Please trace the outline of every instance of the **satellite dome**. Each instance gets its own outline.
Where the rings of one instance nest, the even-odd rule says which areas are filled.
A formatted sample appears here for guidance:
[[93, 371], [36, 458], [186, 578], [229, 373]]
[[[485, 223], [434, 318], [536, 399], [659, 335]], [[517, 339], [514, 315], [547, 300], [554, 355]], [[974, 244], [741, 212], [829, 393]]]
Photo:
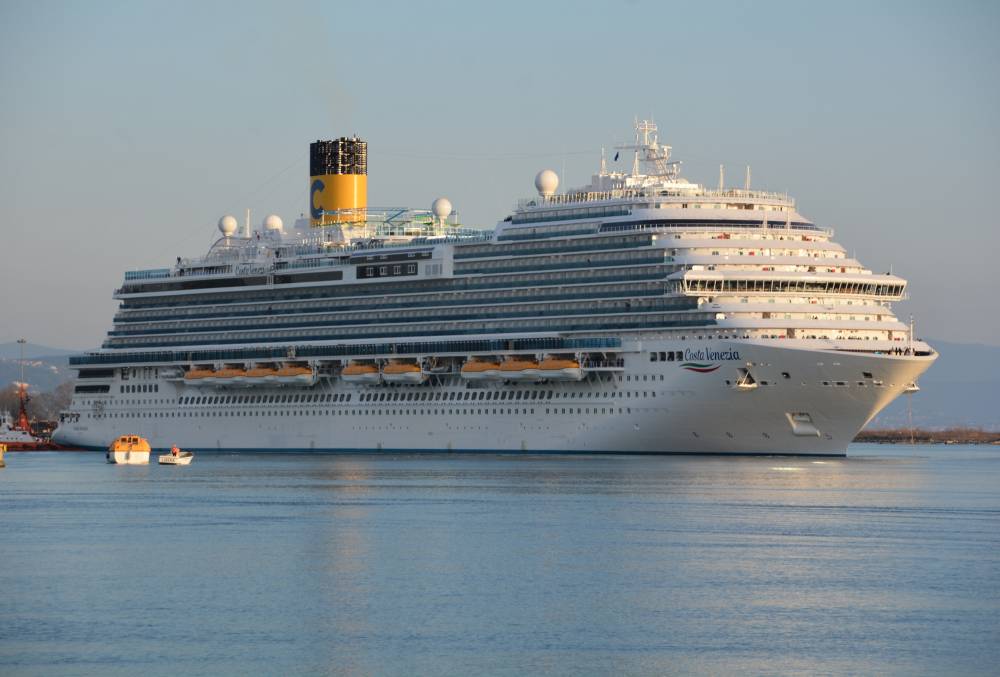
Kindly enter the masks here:
[[271, 214], [264, 219], [263, 226], [266, 231], [281, 231], [283, 227], [283, 222], [281, 218], [275, 214]]
[[432, 204], [431, 209], [434, 215], [443, 222], [451, 213], [453, 208], [451, 202], [446, 198], [442, 197], [435, 200]]
[[559, 183], [559, 176], [552, 170], [546, 169], [541, 171], [536, 175], [534, 183], [539, 195], [546, 197], [552, 196], [558, 187]]
[[238, 227], [237, 219], [231, 215], [225, 215], [218, 220], [218, 228], [224, 237], [230, 237], [235, 233]]

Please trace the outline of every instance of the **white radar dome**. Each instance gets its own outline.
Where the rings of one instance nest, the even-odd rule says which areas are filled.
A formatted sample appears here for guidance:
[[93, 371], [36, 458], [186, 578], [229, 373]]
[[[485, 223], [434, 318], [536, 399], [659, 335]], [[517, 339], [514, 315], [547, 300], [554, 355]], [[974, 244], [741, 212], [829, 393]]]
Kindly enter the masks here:
[[451, 213], [453, 208], [451, 202], [446, 198], [442, 197], [435, 200], [432, 204], [431, 209], [434, 215], [443, 222]]
[[225, 215], [218, 220], [218, 228], [224, 237], [231, 237], [236, 231], [238, 227], [237, 219], [231, 215]]
[[536, 175], [534, 183], [539, 195], [546, 197], [552, 196], [558, 187], [559, 183], [559, 176], [552, 170], [546, 169], [541, 171]]
[[272, 214], [264, 218], [263, 226], [266, 231], [281, 231], [283, 227], [283, 221], [279, 216]]

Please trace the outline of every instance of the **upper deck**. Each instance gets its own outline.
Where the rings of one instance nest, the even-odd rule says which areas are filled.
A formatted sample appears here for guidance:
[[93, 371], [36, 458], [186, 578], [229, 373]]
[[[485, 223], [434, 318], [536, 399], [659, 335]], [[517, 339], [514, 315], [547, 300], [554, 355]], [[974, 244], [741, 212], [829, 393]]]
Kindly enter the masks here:
[[269, 216], [256, 232], [247, 225], [240, 235], [234, 216], [219, 221], [222, 235], [202, 257], [178, 258], [172, 267], [128, 272], [115, 297], [122, 300], [100, 358], [114, 361], [124, 351], [141, 361], [217, 360], [248, 350], [245, 359], [271, 358], [294, 346], [294, 355], [333, 354], [344, 346], [384, 341], [396, 352], [407, 342], [438, 341], [516, 341], [528, 337], [620, 339], [627, 336], [736, 337], [742, 340], [863, 340], [880, 349], [902, 339], [906, 330], [888, 307], [905, 296], [905, 280], [869, 270], [832, 240], [833, 230], [816, 226], [797, 212], [795, 201], [786, 194], [749, 189], [749, 174], [744, 188], [708, 188], [681, 178], [679, 166], [655, 137], [655, 125], [638, 125], [636, 144], [618, 149], [633, 152], [633, 171], [609, 171], [605, 159], [589, 185], [557, 194], [558, 177], [547, 169], [536, 177], [537, 196], [519, 201], [513, 212], [489, 231], [462, 227], [448, 200], [438, 199], [431, 210], [377, 209], [364, 206], [322, 211], [319, 225], [304, 217], [286, 232], [279, 217]]
[[[475, 248], [477, 257], [500, 256], [515, 252], [504, 245], [516, 240], [569, 239], [598, 234], [670, 229], [675, 232], [700, 233], [706, 237], [737, 236], [829, 240], [833, 231], [817, 227], [796, 212], [794, 200], [785, 194], [749, 189], [728, 188], [709, 189], [680, 177], [680, 163], [670, 160], [670, 147], [659, 144], [654, 123], [637, 122], [635, 144], [618, 148], [633, 153], [632, 173], [608, 170], [606, 157], [588, 186], [557, 194], [558, 178], [552, 171], [542, 171], [536, 179], [537, 197], [520, 200], [513, 213], [488, 231], [463, 227], [446, 199], [435, 201], [434, 211], [399, 208], [366, 208], [324, 212], [330, 225], [309, 229], [307, 220], [286, 234], [278, 217], [268, 217], [263, 230], [234, 237], [235, 221], [204, 257], [178, 258], [174, 267], [128, 272], [115, 297], [230, 287], [265, 287], [303, 283], [370, 281], [397, 275], [448, 275], [450, 262]], [[409, 266], [414, 260], [441, 259], [436, 265]], [[482, 251], [495, 248], [495, 254]]]

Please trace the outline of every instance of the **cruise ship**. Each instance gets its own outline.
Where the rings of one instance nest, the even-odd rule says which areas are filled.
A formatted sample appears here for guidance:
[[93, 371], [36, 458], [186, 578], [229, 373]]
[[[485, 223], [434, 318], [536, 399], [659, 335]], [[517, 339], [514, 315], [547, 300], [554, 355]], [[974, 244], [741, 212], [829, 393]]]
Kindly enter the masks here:
[[906, 280], [866, 268], [833, 240], [834, 232], [803, 217], [792, 197], [750, 188], [749, 172], [742, 188], [712, 187], [687, 181], [651, 122], [636, 122], [634, 143], [616, 147], [613, 170], [604, 155], [589, 185], [559, 192], [559, 177], [549, 169], [535, 175], [535, 191], [489, 231], [462, 226], [448, 199], [438, 198], [429, 210], [370, 208], [367, 204], [367, 143], [354, 137], [314, 142], [310, 148], [309, 212], [289, 228], [274, 214], [256, 228], [229, 215], [218, 221], [219, 237], [204, 256], [177, 259], [169, 268], [125, 272], [112, 328], [100, 349], [70, 358], [79, 379], [54, 439], [64, 445], [103, 449], [120, 434], [140, 434], [159, 450], [176, 445], [195, 450], [659, 454], [672, 453], [844, 455], [855, 434], [893, 399], [910, 390], [938, 355], [891, 308], [906, 297]]

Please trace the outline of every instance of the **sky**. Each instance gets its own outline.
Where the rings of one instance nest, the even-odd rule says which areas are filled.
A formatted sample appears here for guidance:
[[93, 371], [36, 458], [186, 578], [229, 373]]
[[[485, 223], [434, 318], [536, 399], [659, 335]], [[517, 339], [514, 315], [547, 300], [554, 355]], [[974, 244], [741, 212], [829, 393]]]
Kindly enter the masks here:
[[200, 255], [215, 240], [218, 217], [252, 210], [254, 223], [275, 212], [290, 224], [307, 206], [309, 141], [356, 134], [369, 141], [369, 205], [426, 208], [439, 195], [450, 198], [465, 225], [491, 227], [509, 212], [517, 198], [531, 196], [536, 171], [551, 167], [568, 187], [584, 184], [598, 167], [601, 148], [630, 141], [634, 117], [654, 118], [687, 179], [715, 186], [720, 163], [727, 166], [727, 185], [741, 185], [746, 164], [752, 167], [753, 188], [791, 192], [804, 216], [836, 231], [836, 240], [875, 272], [893, 271], [909, 280], [909, 300], [895, 306], [900, 317], [915, 316], [918, 336], [1000, 346], [997, 261], [1000, 232], [994, 198], [1000, 178], [1000, 2], [502, 2], [323, 2], [101, 1], [69, 2], [0, 0], [0, 222], [2, 229], [0, 344], [24, 335], [34, 343], [77, 349], [97, 347], [110, 327], [116, 304], [111, 297], [126, 270], [167, 267], [179, 256]]

